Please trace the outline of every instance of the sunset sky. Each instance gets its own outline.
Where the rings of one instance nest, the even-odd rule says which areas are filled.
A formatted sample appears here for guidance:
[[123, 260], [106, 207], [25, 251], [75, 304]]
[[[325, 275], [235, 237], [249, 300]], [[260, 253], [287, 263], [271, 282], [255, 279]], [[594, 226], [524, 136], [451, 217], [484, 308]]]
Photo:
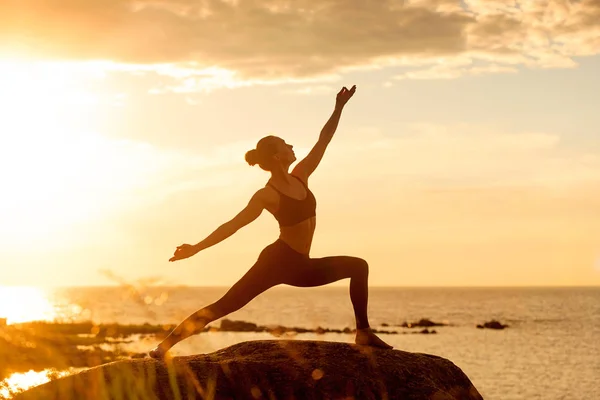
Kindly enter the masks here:
[[262, 248], [277, 239], [278, 224], [268, 212], [224, 242], [182, 262], [168, 263], [177, 244], [198, 242], [241, 210], [254, 192], [265, 184], [269, 174], [244, 162], [244, 154], [263, 136], [274, 133], [294, 145], [299, 160], [308, 152], [333, 109], [336, 91], [357, 84], [357, 91], [344, 110], [339, 128], [320, 166], [309, 181], [318, 203], [318, 223], [311, 256], [349, 254], [369, 260], [371, 286], [423, 286], [600, 285], [600, 3], [596, 0], [567, 1], [437, 0], [407, 1], [313, 0], [148, 0], [130, 1], [12, 0], [0, 2], [0, 285], [104, 285], [138, 281], [206, 286], [233, 284], [254, 262]]

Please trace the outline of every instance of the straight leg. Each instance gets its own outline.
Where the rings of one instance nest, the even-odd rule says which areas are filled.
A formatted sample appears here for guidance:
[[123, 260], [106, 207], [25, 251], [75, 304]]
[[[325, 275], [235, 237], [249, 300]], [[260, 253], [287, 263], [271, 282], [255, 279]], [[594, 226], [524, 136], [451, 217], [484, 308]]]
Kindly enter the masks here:
[[181, 341], [191, 336], [201, 332], [209, 323], [240, 309], [256, 297], [268, 289], [278, 284], [277, 276], [269, 275], [270, 266], [268, 260], [259, 258], [256, 264], [237, 282], [232, 286], [224, 296], [217, 301], [197, 311], [189, 316], [172, 331], [150, 354], [153, 358], [161, 358], [168, 350]]

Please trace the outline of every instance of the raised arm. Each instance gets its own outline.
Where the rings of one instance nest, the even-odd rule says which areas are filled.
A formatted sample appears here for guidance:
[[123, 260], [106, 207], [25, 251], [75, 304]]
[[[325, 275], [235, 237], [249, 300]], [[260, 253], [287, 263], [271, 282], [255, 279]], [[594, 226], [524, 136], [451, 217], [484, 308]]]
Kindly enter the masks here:
[[343, 108], [347, 102], [354, 94], [356, 89], [356, 84], [349, 90], [344, 86], [336, 96], [336, 104], [333, 113], [322, 129], [318, 140], [307, 156], [297, 164], [293, 171], [294, 174], [302, 177], [306, 180], [315, 170], [322, 159], [326, 149], [337, 129]]
[[222, 241], [231, 236], [241, 228], [247, 225], [258, 218], [264, 209], [265, 205], [262, 189], [254, 194], [244, 209], [233, 218], [219, 227], [203, 240], [194, 245], [186, 244], [177, 247], [173, 257], [168, 261], [175, 261], [191, 257], [200, 251], [212, 246]]

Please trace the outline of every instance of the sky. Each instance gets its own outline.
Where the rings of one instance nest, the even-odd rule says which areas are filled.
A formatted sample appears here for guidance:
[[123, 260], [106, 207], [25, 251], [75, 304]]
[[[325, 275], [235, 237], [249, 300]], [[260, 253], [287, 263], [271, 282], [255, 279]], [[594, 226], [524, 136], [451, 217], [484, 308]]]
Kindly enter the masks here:
[[106, 0], [101, 3], [64, 0], [0, 1], [0, 185], [0, 285], [54, 286], [103, 285], [137, 282], [169, 285], [230, 286], [249, 269], [262, 249], [278, 237], [277, 221], [267, 212], [227, 240], [184, 261], [168, 263], [177, 245], [198, 242], [240, 211], [268, 179], [268, 173], [246, 164], [243, 157], [263, 135], [274, 134], [293, 144], [299, 160], [308, 153], [332, 111], [339, 88], [357, 85], [323, 161], [308, 183], [317, 198], [317, 226], [311, 256], [355, 255], [370, 262], [370, 286], [600, 286], [600, 3], [596, 0], [565, 1], [435, 0], [395, 1], [323, 0]]

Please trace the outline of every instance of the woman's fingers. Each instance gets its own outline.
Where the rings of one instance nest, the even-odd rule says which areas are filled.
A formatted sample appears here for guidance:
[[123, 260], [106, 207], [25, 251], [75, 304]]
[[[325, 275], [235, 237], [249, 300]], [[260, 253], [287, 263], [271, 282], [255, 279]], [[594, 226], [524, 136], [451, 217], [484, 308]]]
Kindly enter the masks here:
[[354, 91], [356, 89], [356, 85], [354, 85], [350, 88], [352, 89], [349, 89], [345, 86], [342, 87], [339, 93], [343, 93], [349, 91]]
[[173, 257], [168, 261], [175, 261], [181, 259], [186, 258], [185, 254], [189, 247], [192, 247], [189, 245], [182, 245], [177, 247], [173, 254]]
[[175, 261], [182, 252], [182, 249], [179, 247], [174, 251], [173, 256], [169, 261]]

